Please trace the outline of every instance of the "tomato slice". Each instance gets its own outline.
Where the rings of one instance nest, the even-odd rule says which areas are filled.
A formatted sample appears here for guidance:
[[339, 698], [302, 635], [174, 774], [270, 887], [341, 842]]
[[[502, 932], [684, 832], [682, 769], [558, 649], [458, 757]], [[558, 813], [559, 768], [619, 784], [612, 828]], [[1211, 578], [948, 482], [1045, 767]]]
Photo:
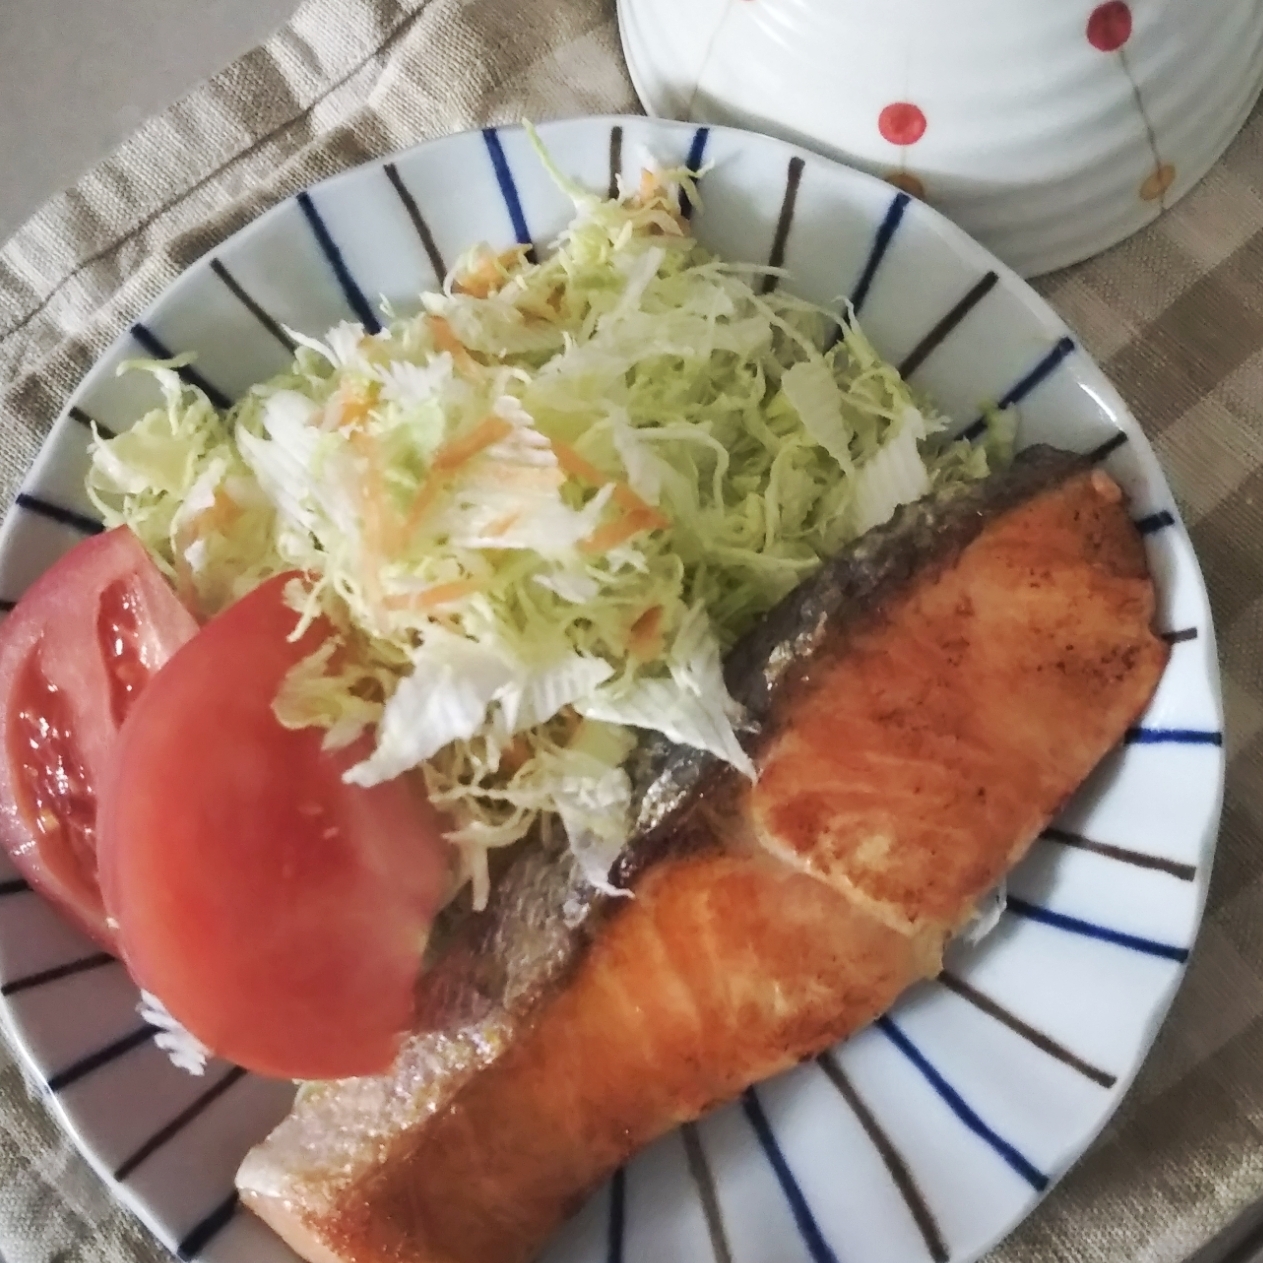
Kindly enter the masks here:
[[198, 628], [134, 535], [123, 527], [81, 542], [57, 562], [28, 591], [0, 627], [0, 720], [4, 745], [0, 763], [0, 842], [28, 881], [104, 947], [114, 951], [114, 932], [108, 923], [97, 881], [97, 796], [120, 725], [150, 678]]
[[288, 575], [270, 580], [207, 624], [171, 661], [147, 689], [124, 724], [101, 810], [102, 879], [107, 905], [119, 923], [124, 958], [137, 981], [160, 998], [175, 1017], [213, 1051], [259, 1073], [297, 1079], [343, 1078], [387, 1069], [414, 1014], [414, 989], [426, 936], [445, 886], [448, 854], [437, 813], [404, 779], [367, 789], [343, 783], [341, 773], [366, 753], [363, 746], [335, 753], [322, 752], [320, 730], [285, 730], [272, 713], [272, 702], [288, 668], [319, 647], [330, 630], [319, 623], [294, 644], [287, 640], [297, 620], [282, 598]]

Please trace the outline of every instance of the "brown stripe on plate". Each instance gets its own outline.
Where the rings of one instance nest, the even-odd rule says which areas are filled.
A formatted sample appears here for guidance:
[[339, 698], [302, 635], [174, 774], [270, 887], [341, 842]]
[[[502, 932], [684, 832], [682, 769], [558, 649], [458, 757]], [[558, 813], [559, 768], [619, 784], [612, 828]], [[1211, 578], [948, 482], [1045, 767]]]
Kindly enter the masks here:
[[[802, 157], [796, 156], [790, 159], [787, 170], [785, 190], [768, 260], [768, 267], [779, 268], [783, 266], [789, 236], [792, 226], [798, 193], [806, 161]], [[778, 276], [764, 275], [760, 292], [767, 294], [775, 290], [780, 280]]]
[[963, 321], [968, 314], [993, 290], [999, 280], [998, 274], [991, 270], [977, 281], [908, 354], [898, 368], [900, 375], [905, 378], [911, 376]]
[[234, 1217], [239, 1204], [238, 1196], [235, 1190], [218, 1205], [187, 1233], [177, 1246], [176, 1253], [177, 1258], [187, 1263], [197, 1258]]
[[1193, 881], [1196, 876], [1196, 867], [1189, 864], [1111, 844], [1098, 842], [1076, 833], [1051, 827], [1045, 830], [1041, 836], [1047, 840], [1100, 855], [1107, 858], [1137, 867], [1161, 872], [1185, 881]]
[[609, 178], [607, 195], [610, 200], [617, 199], [619, 192], [619, 178], [622, 173], [623, 149], [623, 140], [624, 134], [622, 125], [615, 125], [611, 128], [609, 144]]
[[689, 1169], [701, 1203], [710, 1240], [714, 1263], [732, 1263], [732, 1255], [718, 1197], [716, 1184], [695, 1123], [685, 1123], [680, 1130]]
[[113, 1177], [121, 1183], [146, 1160], [171, 1140], [215, 1101], [245, 1076], [246, 1070], [233, 1066], [223, 1076], [197, 1097], [178, 1115], [152, 1135], [115, 1169]]
[[442, 284], [447, 274], [446, 265], [431, 230], [422, 213], [416, 200], [400, 175], [394, 162], [385, 164], [383, 169], [403, 205], [427, 255], [428, 259], [438, 281]]
[[77, 405], [71, 405], [67, 411], [71, 418], [90, 431], [94, 426], [101, 435], [108, 439], [116, 437], [116, 432], [93, 417], [82, 408]]
[[1120, 431], [1088, 453], [1086, 458], [1093, 463], [1098, 464], [1107, 459], [1114, 451], [1123, 446], [1129, 441], [1129, 437], [1124, 431]]
[[1078, 1072], [1103, 1088], [1112, 1088], [1117, 1082], [1117, 1077], [1100, 1069], [1063, 1046], [954, 974], [944, 970], [937, 979], [942, 985], [1026, 1040], [1041, 1051]]
[[0, 996], [8, 997], [83, 973], [118, 964], [118, 959], [109, 953], [100, 952], [20, 977], [0, 985]]
[[130, 1033], [93, 1052], [86, 1055], [50, 1077], [46, 1083], [49, 1090], [55, 1094], [113, 1061], [152, 1039], [157, 1032], [157, 1028], [146, 1023]]
[[288, 353], [293, 354], [297, 348], [297, 344], [281, 324], [273, 317], [245, 290], [219, 258], [211, 258], [210, 268], [230, 291], [276, 341], [280, 343]]
[[904, 1201], [935, 1263], [947, 1263], [950, 1255], [937, 1221], [908, 1166], [872, 1112], [858, 1094], [833, 1053], [827, 1052], [817, 1058], [818, 1064], [852, 1111], [875, 1148]]

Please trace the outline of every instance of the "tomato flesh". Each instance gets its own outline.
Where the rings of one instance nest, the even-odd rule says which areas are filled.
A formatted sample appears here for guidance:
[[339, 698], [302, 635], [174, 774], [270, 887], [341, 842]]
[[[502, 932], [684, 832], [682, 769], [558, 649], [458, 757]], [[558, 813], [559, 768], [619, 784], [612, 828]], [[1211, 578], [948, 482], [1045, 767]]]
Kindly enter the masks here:
[[178, 646], [194, 636], [198, 624], [176, 598], [138, 540], [124, 527], [81, 542], [38, 579], [0, 627], [0, 841], [22, 874], [100, 944], [114, 951], [115, 935], [107, 919], [97, 880], [97, 794], [120, 725], [137, 697]]
[[47, 679], [36, 651], [28, 656], [17, 679], [10, 704], [9, 755], [19, 770], [15, 785], [25, 818], [31, 820], [45, 849], [65, 844], [69, 881], [81, 875], [87, 887], [95, 871], [96, 796], [74, 736], [74, 720], [64, 694]]
[[287, 641], [297, 619], [282, 598], [287, 575], [261, 586], [206, 625], [145, 689], [124, 725], [99, 815], [102, 881], [108, 907], [118, 922], [124, 958], [139, 984], [158, 996], [184, 1026], [217, 1053], [259, 1073], [298, 1079], [343, 1078], [386, 1070], [413, 1018], [415, 985], [426, 935], [446, 887], [448, 857], [441, 822], [427, 800], [402, 779], [368, 789], [343, 783], [342, 773], [367, 752], [366, 742], [335, 754], [321, 750], [322, 731], [283, 729], [271, 706], [287, 670], [322, 644], [330, 630], [318, 622], [296, 644]]

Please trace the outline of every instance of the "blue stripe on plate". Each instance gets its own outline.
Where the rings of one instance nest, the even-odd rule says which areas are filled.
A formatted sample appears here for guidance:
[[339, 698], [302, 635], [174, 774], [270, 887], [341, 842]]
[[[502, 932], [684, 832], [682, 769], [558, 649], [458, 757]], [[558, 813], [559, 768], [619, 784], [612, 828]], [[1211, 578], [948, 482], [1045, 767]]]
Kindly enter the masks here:
[[1132, 745], [1157, 744], [1203, 745], [1222, 747], [1223, 735], [1220, 731], [1207, 730], [1164, 728], [1136, 727], [1128, 730], [1125, 736], [1126, 743]]
[[621, 1167], [614, 1173], [610, 1183], [610, 1195], [607, 1254], [608, 1263], [623, 1263], [624, 1254], [626, 1191], [626, 1176], [625, 1169]]
[[235, 1190], [226, 1199], [217, 1206], [186, 1234], [176, 1247], [177, 1258], [187, 1263], [197, 1258], [232, 1219], [238, 1207], [238, 1196]]
[[[186, 364], [176, 369], [178, 376], [188, 385], [201, 391], [216, 409], [225, 411], [232, 407], [232, 400], [190, 365]], [[151, 357], [161, 360], [169, 360], [175, 357], [175, 353], [143, 323], [137, 322], [132, 327], [131, 332], [133, 337]]]
[[1135, 525], [1142, 535], [1150, 535], [1175, 525], [1175, 517], [1170, 511], [1162, 510], [1138, 520]]
[[703, 126], [697, 128], [694, 134], [686, 160], [686, 167], [690, 172], [697, 173], [703, 164], [710, 131], [709, 127]]
[[383, 327], [348, 268], [340, 248], [333, 239], [313, 201], [308, 191], [298, 193], [296, 199], [306, 218], [312, 231], [334, 274], [348, 304], [360, 322], [370, 334], [378, 334]]
[[494, 171], [517, 241], [527, 248], [526, 257], [531, 262], [538, 262], [538, 256], [524, 214], [517, 187], [497, 129], [493, 127], [486, 127], [482, 133]]
[[1037, 1191], [1043, 1192], [1050, 1180], [1022, 1154], [987, 1125], [937, 1070], [889, 1016], [883, 1016], [877, 1020], [876, 1025], [918, 1070], [963, 1124], [992, 1148], [1008, 1165]]
[[907, 192], [899, 192], [892, 200], [882, 221], [878, 228], [861, 276], [851, 296], [851, 306], [856, 316], [860, 314], [869, 294], [878, 271], [884, 259], [911, 199]]
[[20, 492], [15, 498], [15, 504], [22, 509], [87, 535], [100, 534], [104, 529], [103, 523], [96, 519], [56, 504], [26, 492]]
[[[685, 162], [686, 170], [697, 175], [704, 163], [705, 155], [710, 133], [709, 127], [702, 126], [695, 130]], [[694, 206], [685, 194], [680, 194], [680, 208], [682, 216], [686, 219], [690, 219], [694, 212]]]
[[1010, 895], [1005, 906], [1011, 913], [1048, 926], [1129, 949], [1144, 954], [1181, 963], [1187, 962], [1189, 954], [1188, 949], [1125, 933], [1047, 909]]
[[[1062, 363], [1078, 348], [1071, 337], [1067, 336], [1059, 340], [1051, 350], [1024, 376], [1016, 382], [996, 404], [996, 408], [1001, 411], [1019, 404], [1059, 368]], [[986, 429], [986, 417], [980, 417], [963, 431], [962, 437], [970, 441], [979, 437]]]
[[837, 1257], [827, 1243], [781, 1150], [753, 1086], [742, 1095], [742, 1105], [745, 1113], [788, 1201], [794, 1220], [814, 1263], [838, 1263]]

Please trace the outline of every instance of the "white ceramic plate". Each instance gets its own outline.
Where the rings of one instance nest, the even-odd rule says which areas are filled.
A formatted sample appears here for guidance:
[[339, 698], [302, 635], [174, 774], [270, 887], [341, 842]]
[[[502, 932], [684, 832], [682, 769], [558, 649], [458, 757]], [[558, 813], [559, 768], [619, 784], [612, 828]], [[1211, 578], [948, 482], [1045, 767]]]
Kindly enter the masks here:
[[[1117, 395], [1054, 315], [1022, 282], [938, 215], [883, 183], [771, 139], [628, 117], [560, 122], [541, 129], [563, 170], [600, 190], [646, 149], [665, 164], [708, 162], [695, 230], [729, 258], [785, 261], [803, 295], [828, 303], [849, 295], [876, 344], [967, 428], [987, 401], [1018, 404], [1023, 438], [1094, 452], [1129, 493], [1160, 589], [1159, 623], [1176, 645], [1152, 709], [1013, 877], [1007, 915], [980, 947], [955, 954], [942, 981], [917, 988], [885, 1019], [824, 1058], [746, 1094], [742, 1101], [659, 1143], [601, 1191], [548, 1249], [549, 1263], [660, 1263], [671, 1260], [759, 1263], [973, 1259], [1023, 1217], [1100, 1130], [1136, 1071], [1174, 994], [1200, 919], [1222, 791], [1221, 713], [1211, 617], [1191, 545], [1152, 453]], [[379, 294], [403, 311], [473, 241], [549, 243], [571, 214], [518, 129], [454, 136], [345, 174], [277, 207], [187, 272], [91, 373], [51, 435], [0, 535], [0, 595], [10, 600], [95, 524], [82, 490], [89, 419], [121, 429], [153, 401], [146, 376], [114, 377], [117, 363], [146, 351], [197, 352], [195, 377], [227, 399], [284, 365], [288, 325], [315, 335], [350, 315], [372, 324]], [[122, 969], [88, 945], [8, 871], [0, 871], [0, 980], [10, 1033], [52, 1108], [114, 1190], [180, 1255], [236, 1263], [273, 1263], [290, 1257], [275, 1237], [236, 1206], [231, 1181], [240, 1158], [286, 1111], [290, 1090], [218, 1063], [199, 1081], [171, 1067], [136, 1013], [136, 994]]]

